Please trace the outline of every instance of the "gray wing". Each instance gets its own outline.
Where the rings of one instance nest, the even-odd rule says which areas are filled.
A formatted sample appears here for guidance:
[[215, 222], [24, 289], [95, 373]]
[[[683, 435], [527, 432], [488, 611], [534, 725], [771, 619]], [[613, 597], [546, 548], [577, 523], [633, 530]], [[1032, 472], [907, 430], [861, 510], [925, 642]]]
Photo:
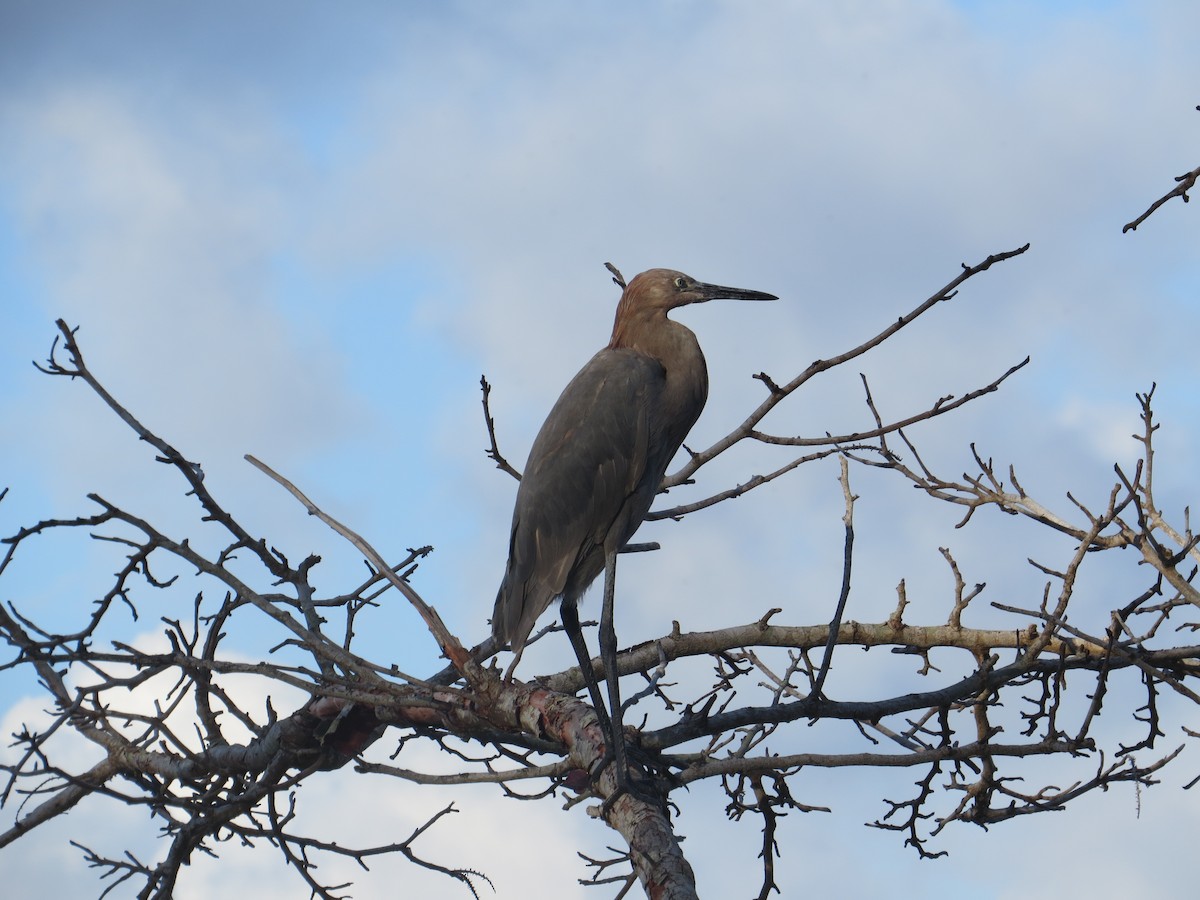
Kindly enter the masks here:
[[540, 616], [557, 597], [577, 598], [603, 569], [606, 542], [618, 547], [624, 544], [644, 518], [656, 491], [661, 476], [647, 478], [653, 418], [666, 381], [661, 363], [635, 351], [605, 349], [596, 354], [563, 391], [535, 439], [519, 488], [514, 511], [507, 568], [498, 595], [492, 621], [494, 637], [519, 652]]

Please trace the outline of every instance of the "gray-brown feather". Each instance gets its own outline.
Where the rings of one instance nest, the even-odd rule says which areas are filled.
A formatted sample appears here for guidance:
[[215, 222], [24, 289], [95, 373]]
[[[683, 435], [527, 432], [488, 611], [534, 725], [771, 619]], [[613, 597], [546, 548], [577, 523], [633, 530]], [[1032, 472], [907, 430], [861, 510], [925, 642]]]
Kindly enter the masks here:
[[667, 387], [667, 374], [658, 360], [632, 349], [605, 349], [596, 354], [563, 391], [534, 442], [518, 493], [514, 511], [507, 568], [497, 596], [492, 623], [495, 638], [519, 653], [541, 614], [558, 598], [577, 599], [603, 570], [606, 550], [616, 550], [629, 540], [649, 509], [666, 468], [695, 417], [678, 436], [653, 433]]

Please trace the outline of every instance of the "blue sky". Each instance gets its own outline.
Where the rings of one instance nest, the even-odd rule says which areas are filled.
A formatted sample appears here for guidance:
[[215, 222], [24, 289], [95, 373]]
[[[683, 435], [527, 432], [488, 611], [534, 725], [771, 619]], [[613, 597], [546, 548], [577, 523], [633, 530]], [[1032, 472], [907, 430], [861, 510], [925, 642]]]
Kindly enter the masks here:
[[[76, 326], [93, 369], [134, 412], [204, 466], [217, 495], [294, 557], [317, 550], [331, 590], [358, 576], [361, 562], [241, 459], [254, 452], [391, 555], [432, 543], [418, 586], [465, 640], [482, 636], [502, 566], [514, 484], [486, 461], [477, 380], [490, 378], [503, 451], [518, 464], [559, 389], [608, 335], [616, 292], [601, 265], [611, 259], [629, 276], [656, 265], [781, 295], [771, 306], [709, 305], [682, 313], [709, 358], [713, 392], [693, 443], [717, 439], [761, 399], [758, 370], [785, 381], [814, 359], [850, 348], [987, 254], [1032, 242], [1031, 252], [993, 271], [853, 370], [817, 379], [767, 424], [780, 433], [817, 433], [865, 424], [857, 372], [867, 373], [882, 408], [897, 415], [986, 383], [1028, 353], [1034, 362], [1000, 393], [913, 436], [953, 474], [969, 467], [968, 442], [1017, 467], [1025, 487], [1065, 509], [1064, 492], [1104, 497], [1114, 461], [1134, 458], [1135, 393], [1159, 382], [1161, 502], [1170, 514], [1195, 501], [1196, 209], [1173, 202], [1129, 236], [1120, 228], [1197, 162], [1197, 10], [1189, 3], [585, 3], [527, 3], [0, 4], [0, 484], [12, 488], [0, 511], [4, 534], [40, 516], [81, 513], [92, 490], [188, 533], [193, 513], [176, 485], [82, 387], [36, 374], [60, 315]], [[804, 801], [835, 806], [833, 816], [789, 818], [782, 886], [854, 898], [896, 888], [932, 897], [1052, 897], [1065, 890], [1177, 892], [1192, 879], [1170, 851], [1198, 822], [1180, 787], [1198, 768], [1188, 756], [1142, 804], [1116, 791], [1069, 812], [979, 833], [950, 829], [948, 860], [921, 863], [893, 837], [861, 828], [910, 783], [909, 773], [811, 775]], [[831, 466], [804, 468], [772, 492], [645, 532], [665, 549], [623, 566], [619, 629], [629, 643], [670, 629], [721, 627], [781, 605], [790, 622], [826, 621], [840, 573], [840, 493]], [[949, 587], [937, 546], [951, 545], [971, 580], [987, 580], [995, 599], [1033, 603], [1040, 583], [1024, 558], [1065, 553], [1063, 545], [998, 517], [955, 532], [955, 517], [888, 480], [863, 474], [858, 524], [862, 557], [850, 615], [867, 620], [887, 614], [899, 578], [909, 579], [912, 621], [942, 621]], [[571, 896], [578, 848], [598, 850], [610, 837], [583, 815], [463, 792], [457, 826], [481, 848], [467, 863], [490, 873], [500, 896], [529, 896], [518, 861], [488, 846], [500, 826], [548, 841], [555, 896]], [[0, 599], [68, 623], [113, 569], [102, 548], [45, 544], [0, 586]], [[698, 788], [684, 810], [688, 847], [714, 897], [745, 886], [713, 859], [754, 869], [757, 834], [712, 822], [721, 802]], [[87, 896], [96, 882], [64, 839], [104, 825], [114, 840], [138, 818], [81, 810], [0, 863], [20, 875], [52, 860], [56, 892]], [[300, 890], [267, 849], [219, 868], [198, 864], [179, 896], [211, 896], [227, 881], [285, 898]], [[433, 645], [402, 607], [385, 611], [362, 649], [418, 672], [433, 666]], [[768, 468], [781, 454], [747, 446], [714, 470], [713, 490]], [[389, 833], [448, 796], [405, 792], [406, 812], [375, 804], [365, 825]], [[5, 731], [38, 708], [30, 684], [0, 675]], [[307, 790], [309, 807], [328, 814], [364, 788], [348, 774]], [[1080, 610], [1102, 610], [1128, 571], [1097, 577]], [[568, 647], [535, 647], [526, 661], [534, 672], [568, 664]], [[461, 896], [455, 885], [396, 868], [426, 896]], [[1051, 841], [1060, 864], [1031, 883], [1025, 867], [995, 861], [1042, 860]], [[355, 876], [360, 898], [387, 896], [389, 879]], [[238, 648], [253, 656], [275, 635], [240, 634]], [[149, 641], [162, 608], [127, 626]], [[461, 847], [447, 830], [442, 859]], [[1005, 620], [981, 608], [977, 625]]]

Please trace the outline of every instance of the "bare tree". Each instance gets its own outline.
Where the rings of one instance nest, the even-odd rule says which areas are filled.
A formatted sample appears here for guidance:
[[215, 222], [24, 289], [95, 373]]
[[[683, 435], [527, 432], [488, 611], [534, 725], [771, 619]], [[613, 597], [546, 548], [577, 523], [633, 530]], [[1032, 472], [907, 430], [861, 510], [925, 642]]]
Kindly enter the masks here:
[[[794, 777], [805, 767], [891, 767], [915, 772], [915, 789], [884, 801], [876, 827], [896, 831], [921, 856], [939, 855], [934, 838], [952, 822], [984, 824], [1063, 807], [1079, 796], [1124, 781], [1147, 787], [1182, 748], [1164, 745], [1163, 694], [1197, 703], [1200, 646], [1184, 642], [1200, 624], [1200, 593], [1192, 584], [1200, 554], [1186, 514], [1173, 522], [1155, 499], [1153, 390], [1139, 396], [1141, 458], [1133, 468], [1116, 467], [1109, 493], [1092, 502], [1069, 495], [1061, 510], [1026, 493], [1014, 473], [973, 449], [973, 473], [948, 477], [924, 461], [913, 429], [998, 389], [1028, 358], [977, 388], [892, 418], [881, 413], [864, 379], [863, 428], [853, 433], [800, 436], [766, 432], [767, 415], [817, 375], [859, 358], [956, 295], [967, 282], [1029, 250], [1027, 245], [964, 267], [947, 285], [856, 347], [813, 363], [783, 384], [759, 372], [766, 398], [739, 425], [666, 478], [665, 487], [701, 480], [708, 464], [743, 440], [795, 448], [787, 463], [738, 485], [713, 487], [704, 500], [655, 510], [651, 518], [682, 518], [767, 485], [800, 466], [836, 458], [844, 497], [844, 552], [841, 596], [829, 598], [832, 622], [782, 623], [776, 608], [713, 632], [672, 632], [622, 649], [616, 663], [642, 719], [627, 737], [644, 791], [618, 795], [594, 710], [576, 696], [585, 683], [578, 667], [507, 682], [489, 662], [489, 641], [469, 651], [411, 586], [424, 547], [390, 561], [264, 463], [250, 460], [364, 554], [369, 571], [334, 594], [314, 588], [315, 553], [296, 563], [235, 519], [205, 480], [202, 467], [145, 426], [110, 393], [87, 364], [75, 331], [63, 322], [42, 372], [82, 382], [175, 472], [196, 507], [196, 533], [182, 538], [93, 493], [90, 510], [72, 519], [44, 519], [4, 539], [1, 576], [26, 545], [53, 532], [95, 539], [118, 551], [119, 568], [66, 633], [45, 625], [20, 598], [0, 608], [0, 633], [12, 649], [0, 669], [33, 671], [54, 710], [50, 725], [15, 735], [20, 753], [4, 770], [0, 800], [15, 813], [0, 842], [3, 848], [96, 795], [141, 808], [163, 836], [156, 859], [78, 845], [109, 883], [139, 897], [169, 897], [194, 853], [218, 854], [224, 841], [269, 845], [318, 898], [348, 897], [348, 885], [323, 883], [318, 863], [333, 854], [365, 862], [388, 853], [447, 875], [477, 897], [487, 874], [420, 855], [418, 840], [456, 807], [450, 804], [415, 831], [376, 846], [348, 847], [336, 833], [306, 834], [296, 825], [297, 785], [341, 768], [395, 778], [395, 792], [488, 782], [521, 797], [587, 797], [627, 847], [610, 859], [584, 858], [580, 877], [624, 897], [638, 880], [649, 897], [695, 897], [695, 881], [672, 822], [672, 792], [704, 780], [721, 784], [729, 817], [761, 828], [760, 899], [774, 892], [780, 816], [807, 810]], [[1011, 616], [1011, 626], [989, 630], [969, 626], [967, 614], [984, 587], [970, 584], [949, 550], [942, 549], [955, 588], [943, 601], [911, 605], [902, 581], [893, 613], [881, 622], [851, 622], [843, 616], [855, 565], [855, 468], [887, 471], [933, 501], [962, 507], [964, 524], [988, 506], [1071, 539], [1065, 557], [1033, 562], [1045, 578], [1042, 595], [997, 607]], [[442, 672], [416, 672], [358, 655], [356, 639], [389, 592], [399, 592], [417, 609], [450, 666]], [[924, 675], [924, 688], [835, 701], [823, 691], [834, 654], [840, 647], [890, 647], [895, 667]], [[1142, 567], [1143, 585], [1134, 595], [1106, 597], [1103, 618], [1068, 617], [1083, 568], [1121, 548]], [[780, 736], [838, 722], [853, 722], [862, 741], [849, 752], [777, 754], [767, 744]], [[1117, 680], [1137, 686], [1139, 701], [1119, 712], [1138, 722], [1142, 736], [1131, 745], [1104, 746], [1093, 727]], [[229, 686], [234, 677], [300, 690], [310, 699], [294, 710], [252, 709]], [[123, 643], [129, 614], [152, 602], [156, 592], [167, 592], [161, 650]], [[227, 648], [229, 634], [264, 624], [278, 636], [268, 658], [247, 661]], [[1079, 774], [1066, 787], [1026, 783], [1031, 759], [1073, 759]], [[418, 739], [432, 741], [456, 768], [449, 774], [406, 768], [405, 750]], [[59, 752], [68, 734], [95, 745], [98, 762], [79, 767]], [[498, 445], [484, 380], [483, 407], [494, 463], [514, 476]], [[690, 666], [708, 677], [677, 677]], [[926, 624], [906, 621], [917, 607]]]

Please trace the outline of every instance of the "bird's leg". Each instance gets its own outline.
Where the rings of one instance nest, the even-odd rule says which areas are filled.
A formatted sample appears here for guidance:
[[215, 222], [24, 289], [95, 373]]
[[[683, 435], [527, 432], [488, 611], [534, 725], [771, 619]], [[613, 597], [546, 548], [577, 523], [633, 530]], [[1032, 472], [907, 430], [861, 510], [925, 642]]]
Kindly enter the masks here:
[[617, 793], [613, 795], [613, 799], [628, 790], [628, 769], [624, 737], [623, 714], [619, 690], [619, 674], [617, 668], [617, 638], [614, 625], [614, 604], [617, 550], [613, 549], [606, 552], [605, 565], [604, 595], [599, 632], [599, 644], [608, 690], [610, 721], [610, 737], [611, 750], [605, 755], [610, 755], [616, 765]]
[[612, 726], [592, 666], [592, 662], [581, 627], [578, 613], [577, 600], [564, 598], [561, 604], [560, 614], [563, 627], [571, 642], [588, 689], [591, 700], [602, 729], [605, 733], [606, 744], [611, 743], [610, 739]]
[[565, 597], [561, 604], [560, 615], [563, 626], [572, 644], [605, 740], [605, 754], [593, 776], [597, 777], [607, 764], [616, 764], [616, 790], [605, 803], [605, 810], [620, 796], [629, 791], [627, 755], [624, 739], [623, 718], [616, 665], [617, 641], [613, 619], [615, 584], [616, 552], [606, 554], [604, 595], [599, 634], [601, 656], [604, 666], [608, 692], [607, 709], [592, 667], [592, 662], [579, 620], [577, 602]]
[[605, 810], [620, 796], [629, 790], [621, 708], [615, 663], [617, 645], [613, 619], [613, 593], [615, 570], [615, 554], [610, 554], [606, 563], [605, 594], [600, 630], [601, 656], [604, 661], [609, 697], [607, 709], [592, 667], [592, 662], [580, 625], [576, 602], [564, 598], [560, 612], [562, 624], [570, 639], [587, 686], [605, 741], [605, 754], [591, 776], [595, 780], [609, 763], [616, 764], [616, 790], [604, 804]]

